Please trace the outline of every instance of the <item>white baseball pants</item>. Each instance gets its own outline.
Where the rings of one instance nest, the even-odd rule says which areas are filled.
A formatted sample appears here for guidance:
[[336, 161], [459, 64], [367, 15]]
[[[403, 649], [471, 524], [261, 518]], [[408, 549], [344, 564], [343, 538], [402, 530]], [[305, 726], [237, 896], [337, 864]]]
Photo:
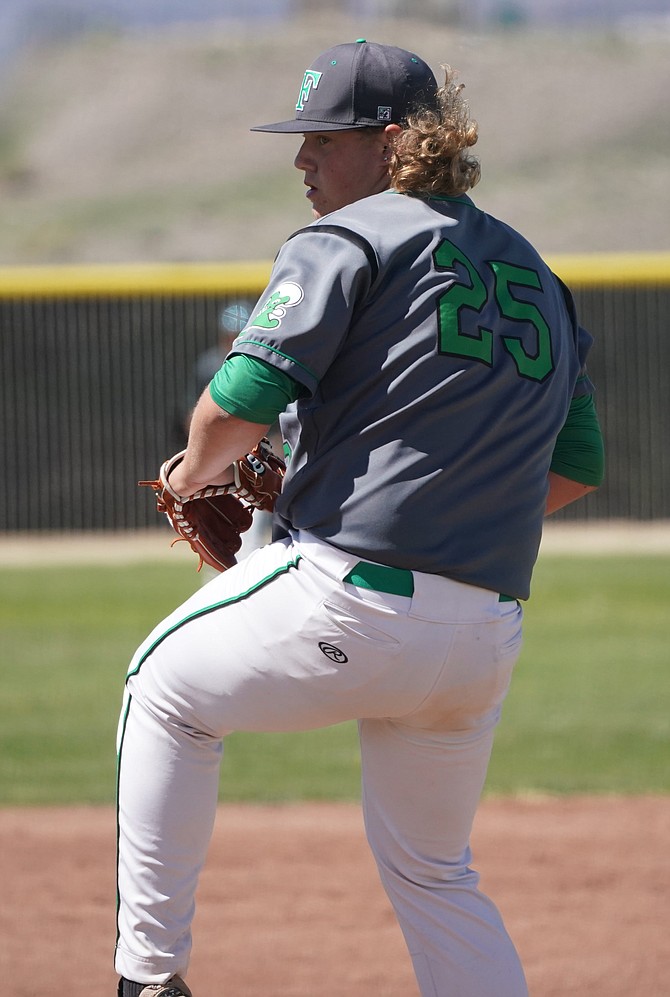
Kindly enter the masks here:
[[186, 974], [190, 955], [194, 894], [214, 823], [223, 737], [231, 731], [294, 731], [359, 720], [365, 827], [382, 881], [402, 927], [422, 997], [523, 997], [527, 992], [520, 961], [494, 904], [477, 889], [478, 875], [470, 867], [469, 839], [489, 760], [495, 728], [521, 643], [521, 610], [517, 602], [501, 602], [496, 593], [413, 571], [413, 595], [393, 595], [343, 581], [360, 560], [304, 534], [266, 546], [200, 589], [152, 632], [131, 661], [119, 731], [119, 901], [116, 970], [137, 982], [165, 982], [173, 973]]

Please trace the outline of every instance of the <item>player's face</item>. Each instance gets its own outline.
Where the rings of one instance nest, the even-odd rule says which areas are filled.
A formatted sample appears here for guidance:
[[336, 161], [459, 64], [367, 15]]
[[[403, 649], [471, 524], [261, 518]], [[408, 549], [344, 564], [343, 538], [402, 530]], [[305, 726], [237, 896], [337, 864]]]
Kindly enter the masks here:
[[306, 133], [293, 165], [304, 172], [304, 182], [307, 188], [306, 197], [310, 200], [314, 217], [319, 218], [337, 209], [387, 188], [389, 184], [388, 165], [384, 158], [388, 154], [385, 148], [390, 144], [383, 128], [373, 132], [354, 129], [342, 131], [318, 133]]

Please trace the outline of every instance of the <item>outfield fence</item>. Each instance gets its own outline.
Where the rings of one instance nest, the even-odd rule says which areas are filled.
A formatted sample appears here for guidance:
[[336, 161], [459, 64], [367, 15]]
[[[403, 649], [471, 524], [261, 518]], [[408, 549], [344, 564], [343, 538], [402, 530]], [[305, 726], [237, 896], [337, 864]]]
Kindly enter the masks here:
[[[241, 297], [254, 302], [266, 285], [271, 263], [162, 265], [14, 268], [0, 269], [0, 348], [3, 432], [0, 447], [0, 531], [118, 530], [157, 527], [153, 494], [136, 486], [137, 480], [153, 476], [163, 459], [185, 445], [184, 417], [193, 394], [196, 358], [218, 341], [220, 311]], [[548, 262], [573, 290], [583, 323], [597, 338], [590, 362], [607, 449], [607, 479], [602, 489], [555, 518], [571, 520], [608, 519], [670, 519], [670, 253], [662, 254], [555, 256]]]

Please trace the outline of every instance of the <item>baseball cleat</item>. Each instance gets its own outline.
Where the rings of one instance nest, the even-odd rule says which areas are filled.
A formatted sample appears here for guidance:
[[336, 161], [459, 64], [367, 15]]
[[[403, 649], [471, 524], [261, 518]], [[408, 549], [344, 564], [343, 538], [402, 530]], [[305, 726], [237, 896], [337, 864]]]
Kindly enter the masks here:
[[170, 980], [163, 984], [150, 984], [144, 987], [140, 993], [140, 997], [192, 997], [191, 991], [180, 977], [174, 976]]
[[144, 985], [133, 983], [124, 979], [120, 980], [118, 991], [119, 997], [139, 997], [193, 997], [189, 988], [179, 976], [174, 976], [165, 983], [151, 984]]

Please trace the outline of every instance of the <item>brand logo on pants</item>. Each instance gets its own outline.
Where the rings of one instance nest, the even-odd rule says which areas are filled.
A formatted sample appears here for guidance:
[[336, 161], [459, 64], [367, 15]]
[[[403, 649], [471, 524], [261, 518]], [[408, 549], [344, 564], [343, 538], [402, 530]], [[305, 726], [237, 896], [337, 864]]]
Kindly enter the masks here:
[[326, 642], [319, 642], [319, 648], [325, 656], [337, 663], [344, 663], [348, 661], [347, 655], [340, 649]]

